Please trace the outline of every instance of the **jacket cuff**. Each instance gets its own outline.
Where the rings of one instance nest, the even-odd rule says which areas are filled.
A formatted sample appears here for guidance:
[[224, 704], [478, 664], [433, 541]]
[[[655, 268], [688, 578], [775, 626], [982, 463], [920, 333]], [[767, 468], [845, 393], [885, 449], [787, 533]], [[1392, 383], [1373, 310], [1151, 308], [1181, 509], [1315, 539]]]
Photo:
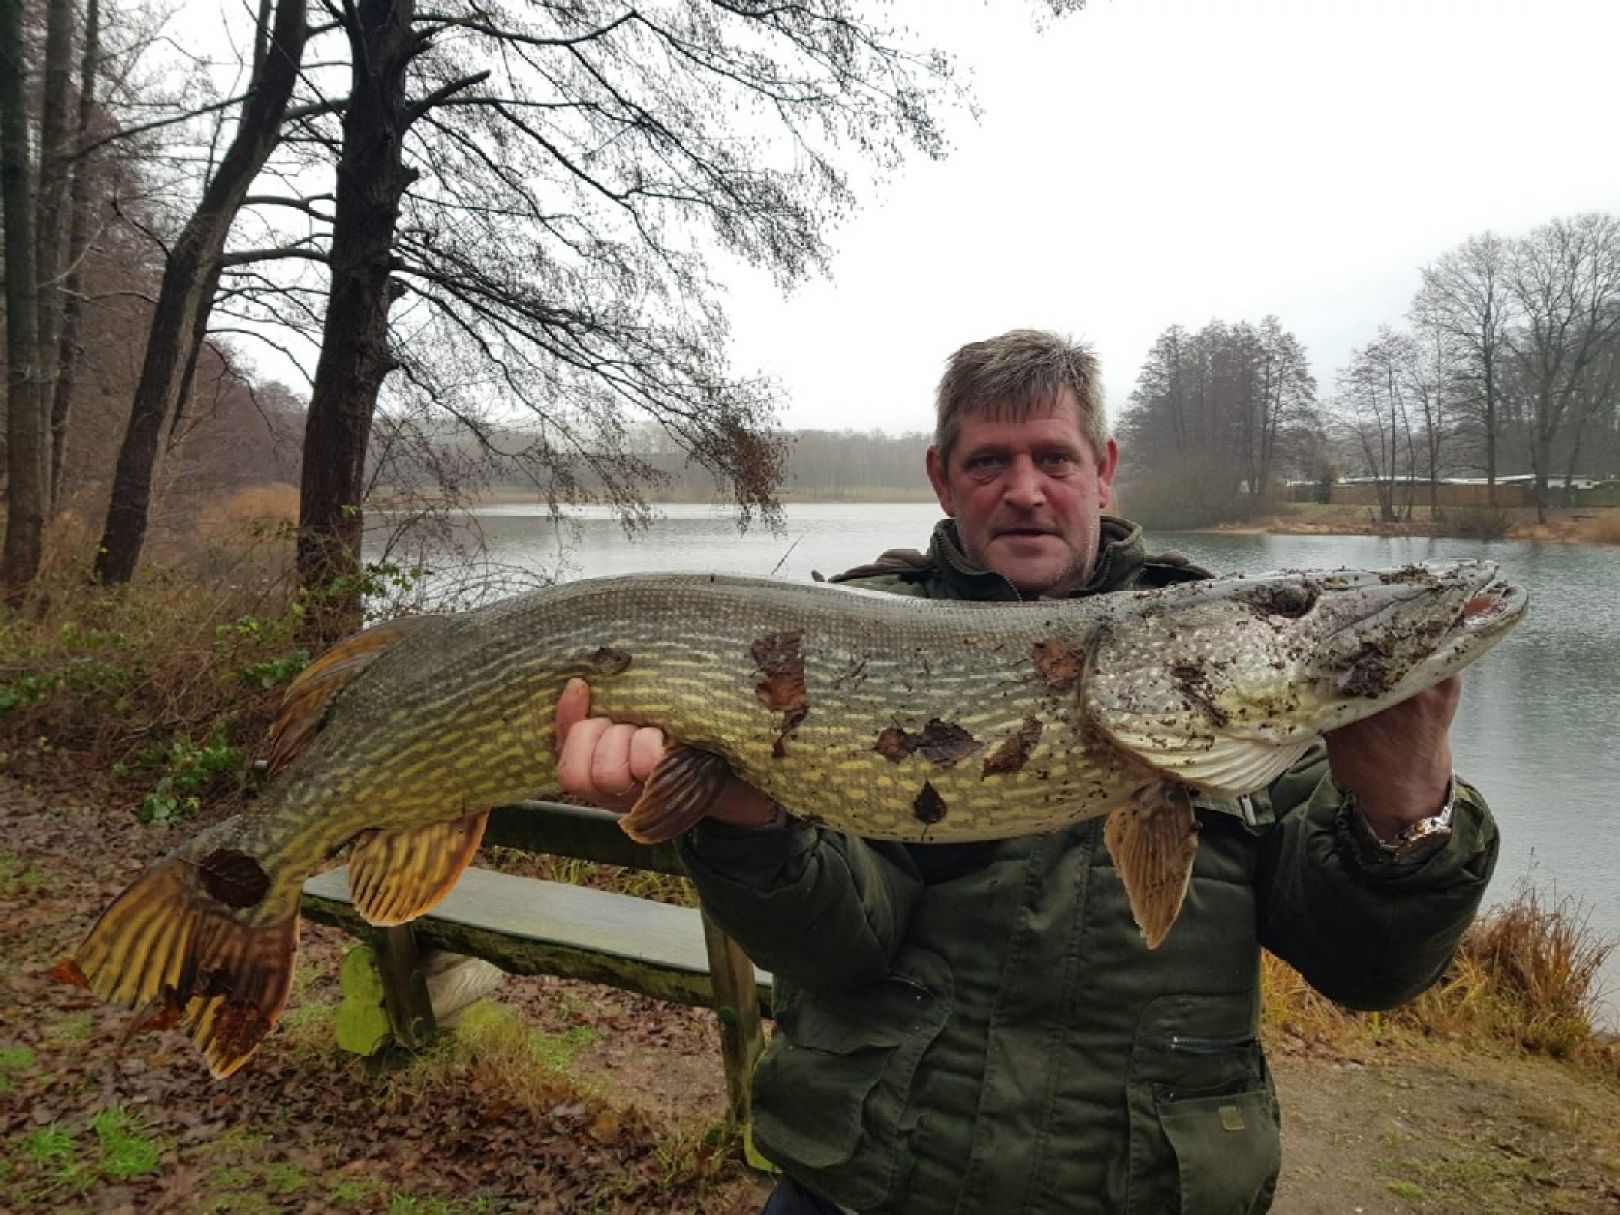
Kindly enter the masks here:
[[706, 822], [677, 838], [676, 847], [683, 864], [695, 880], [706, 878], [762, 888], [791, 884], [803, 873], [815, 839], [815, 830], [790, 816], [782, 827], [753, 830]]
[[1323, 777], [1306, 812], [1317, 828], [1331, 831], [1336, 852], [1347, 870], [1370, 881], [1398, 881], [1421, 878], [1425, 883], [1461, 877], [1487, 877], [1496, 841], [1496, 828], [1487, 806], [1479, 791], [1456, 776], [1452, 805], [1451, 836], [1444, 846], [1419, 861], [1405, 861], [1375, 853], [1365, 845], [1353, 797], [1341, 790], [1329, 774]]

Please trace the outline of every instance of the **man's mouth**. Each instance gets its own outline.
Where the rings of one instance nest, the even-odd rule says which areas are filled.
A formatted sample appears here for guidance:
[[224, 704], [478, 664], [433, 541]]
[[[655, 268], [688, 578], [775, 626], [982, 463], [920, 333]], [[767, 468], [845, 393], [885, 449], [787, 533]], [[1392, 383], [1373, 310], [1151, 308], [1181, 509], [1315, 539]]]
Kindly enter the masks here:
[[1054, 534], [1050, 529], [1038, 528], [1006, 528], [997, 530], [994, 538], [1009, 538], [1024, 539], [1045, 537]]

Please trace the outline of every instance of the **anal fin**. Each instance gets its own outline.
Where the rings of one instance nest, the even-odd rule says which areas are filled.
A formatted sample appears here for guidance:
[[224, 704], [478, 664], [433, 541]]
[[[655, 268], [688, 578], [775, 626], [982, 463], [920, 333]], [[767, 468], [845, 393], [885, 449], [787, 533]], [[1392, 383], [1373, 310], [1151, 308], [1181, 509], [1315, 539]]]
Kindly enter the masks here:
[[348, 881], [354, 906], [370, 924], [381, 927], [395, 926], [415, 919], [441, 900], [454, 886], [475, 855], [483, 834], [488, 815], [487, 810], [449, 821], [401, 831], [378, 831], [362, 836], [353, 847], [349, 862]]
[[703, 817], [732, 774], [729, 762], [716, 753], [689, 746], [676, 746], [667, 750], [648, 780], [641, 795], [630, 811], [620, 821], [620, 826], [632, 840], [648, 844], [668, 841], [693, 826]]
[[1126, 892], [1131, 911], [1150, 949], [1156, 949], [1177, 919], [1188, 888], [1198, 846], [1198, 824], [1187, 788], [1168, 782], [1159, 782], [1140, 789], [1129, 803], [1112, 811], [1105, 822], [1104, 840]]

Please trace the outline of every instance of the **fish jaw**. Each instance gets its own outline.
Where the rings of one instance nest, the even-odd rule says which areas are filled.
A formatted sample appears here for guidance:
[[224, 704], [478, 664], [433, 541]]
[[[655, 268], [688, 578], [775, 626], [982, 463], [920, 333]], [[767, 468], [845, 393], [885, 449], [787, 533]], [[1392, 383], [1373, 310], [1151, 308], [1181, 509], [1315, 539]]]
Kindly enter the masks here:
[[1086, 715], [1115, 744], [1161, 773], [1221, 797], [1253, 792], [1281, 774], [1324, 733], [1387, 708], [1456, 673], [1480, 657], [1523, 617], [1526, 592], [1498, 579], [1494, 562], [1474, 561], [1377, 571], [1299, 571], [1212, 580], [1166, 591], [1109, 621], [1089, 656], [1085, 692]]
[[1462, 671], [1492, 648], [1521, 620], [1528, 605], [1528, 592], [1497, 577], [1497, 565], [1486, 560], [1415, 567], [1392, 572], [1389, 585], [1402, 590], [1363, 618], [1323, 639], [1318, 659], [1317, 705], [1307, 718], [1310, 729], [1320, 734], [1380, 712]]

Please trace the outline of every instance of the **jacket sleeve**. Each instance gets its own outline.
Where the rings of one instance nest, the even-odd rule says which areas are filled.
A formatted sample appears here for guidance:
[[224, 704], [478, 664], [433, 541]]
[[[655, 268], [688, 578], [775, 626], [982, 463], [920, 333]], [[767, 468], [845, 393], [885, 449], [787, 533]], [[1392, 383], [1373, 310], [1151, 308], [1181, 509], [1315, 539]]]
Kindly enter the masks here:
[[1439, 978], [1476, 912], [1497, 859], [1498, 839], [1495, 822], [1479, 792], [1458, 781], [1450, 841], [1437, 853], [1416, 865], [1366, 861], [1354, 845], [1346, 800], [1329, 776], [1325, 752], [1319, 749], [1269, 788], [1270, 810], [1276, 820], [1262, 842], [1256, 883], [1260, 942], [1297, 969], [1314, 987], [1341, 1004], [1361, 1010], [1386, 1009], [1416, 996]]
[[758, 965], [809, 990], [847, 990], [884, 976], [905, 933], [913, 903], [922, 888], [921, 879], [902, 846], [869, 842], [794, 821], [780, 830], [744, 833], [703, 826], [680, 838], [677, 847], [708, 914]]

